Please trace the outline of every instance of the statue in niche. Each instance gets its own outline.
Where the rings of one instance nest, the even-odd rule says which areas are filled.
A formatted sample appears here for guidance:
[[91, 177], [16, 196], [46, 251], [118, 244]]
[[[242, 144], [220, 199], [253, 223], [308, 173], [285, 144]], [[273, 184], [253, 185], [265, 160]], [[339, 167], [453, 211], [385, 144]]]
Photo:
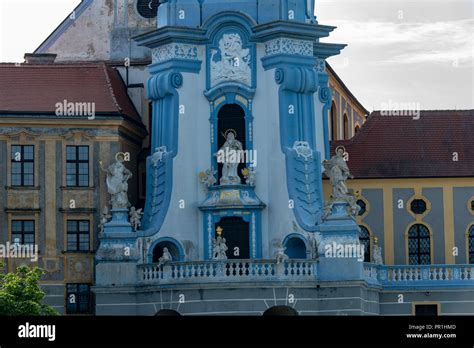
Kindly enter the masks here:
[[143, 214], [142, 209], [138, 209], [138, 211], [135, 207], [131, 207], [130, 210], [129, 214], [130, 218], [130, 222], [134, 230], [137, 231], [140, 229], [141, 225], [141, 219], [144, 213]]
[[213, 238], [212, 242], [213, 246], [213, 260], [227, 260], [227, 256], [226, 253], [228, 249], [227, 245], [226, 244], [226, 239], [221, 236], [223, 229], [219, 226], [216, 230], [218, 235], [217, 238]]
[[356, 203], [355, 197], [351, 194], [350, 194], [346, 184], [347, 178], [354, 178], [351, 174], [345, 159], [346, 151], [343, 146], [338, 146], [336, 149], [336, 154], [329, 160], [323, 161], [324, 172], [330, 180], [332, 188], [331, 198], [325, 208], [325, 217], [327, 217], [331, 212], [334, 203], [341, 202], [346, 202], [349, 206], [351, 215], [355, 216], [359, 212], [360, 208]]
[[219, 50], [211, 50], [211, 56], [210, 60], [211, 64], [211, 81], [213, 86], [225, 81], [237, 81], [251, 86], [250, 49], [243, 49], [243, 43], [241, 37], [238, 33], [230, 33], [223, 35], [219, 42]]
[[241, 161], [241, 157], [243, 154], [243, 146], [241, 142], [236, 139], [236, 134], [235, 130], [231, 129], [226, 131], [224, 135], [226, 141], [216, 154], [218, 162], [223, 164], [222, 173], [220, 180], [220, 185], [231, 185], [240, 184], [241, 180], [237, 172], [238, 166]]
[[172, 261], [172, 256], [167, 247], [164, 247], [163, 250], [163, 254], [159, 259], [158, 265], [159, 267], [167, 263]]
[[112, 217], [112, 215], [110, 215], [110, 211], [108, 207], [106, 206], [104, 206], [102, 212], [100, 220], [100, 224], [98, 225], [99, 229], [99, 232], [102, 233], [104, 232], [104, 225], [109, 222]]
[[100, 162], [102, 170], [107, 173], [107, 177], [106, 181], [108, 192], [111, 196], [111, 201], [112, 209], [127, 209], [130, 205], [127, 194], [128, 190], [128, 180], [132, 177], [132, 173], [127, 169], [123, 163], [124, 161], [124, 155], [116, 155], [116, 162], [112, 164], [106, 169], [102, 168], [102, 163]]

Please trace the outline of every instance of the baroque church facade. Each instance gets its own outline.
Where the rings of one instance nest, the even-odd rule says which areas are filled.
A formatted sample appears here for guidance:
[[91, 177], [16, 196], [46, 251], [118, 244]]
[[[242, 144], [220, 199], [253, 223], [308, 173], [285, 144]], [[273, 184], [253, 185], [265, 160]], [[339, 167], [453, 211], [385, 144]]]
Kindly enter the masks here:
[[[474, 129], [472, 111], [422, 111], [419, 121], [367, 112], [325, 60], [342, 52], [345, 45], [320, 42], [334, 30], [315, 17], [313, 0], [177, 1], [92, 1], [84, 0], [23, 64], [0, 64], [0, 71], [5, 80], [0, 101], [2, 184], [0, 240], [38, 244], [47, 302], [66, 314], [131, 315], [180, 314], [259, 315], [263, 314], [352, 315], [472, 314], [474, 275], [474, 167], [470, 134]], [[93, 102], [94, 115], [58, 115], [55, 104]], [[359, 256], [328, 255], [326, 245], [364, 251]], [[233, 150], [241, 151], [246, 161], [223, 160], [219, 156]], [[10, 271], [23, 260], [9, 259]]]

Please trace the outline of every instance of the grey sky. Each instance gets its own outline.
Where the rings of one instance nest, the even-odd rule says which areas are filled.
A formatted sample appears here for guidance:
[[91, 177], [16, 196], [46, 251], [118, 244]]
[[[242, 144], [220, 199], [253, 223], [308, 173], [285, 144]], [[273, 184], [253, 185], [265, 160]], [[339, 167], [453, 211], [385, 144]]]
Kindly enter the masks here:
[[340, 56], [330, 58], [329, 62], [359, 100], [369, 109], [380, 109], [383, 103], [419, 103], [422, 109], [456, 109], [474, 108], [473, 92], [474, 55], [474, 0], [317, 0], [316, 14], [320, 23], [338, 26], [332, 36], [324, 41], [344, 43], [348, 44]]
[[[380, 109], [383, 103], [419, 103], [422, 109], [459, 109], [474, 108], [473, 86], [474, 62], [474, 0], [316, 0], [316, 13], [320, 24], [339, 26], [332, 36], [324, 41], [349, 44], [340, 56], [330, 58], [329, 62], [358, 99], [369, 109]], [[78, 4], [80, 0], [0, 0], [0, 61], [22, 62], [24, 52], [32, 52]]]

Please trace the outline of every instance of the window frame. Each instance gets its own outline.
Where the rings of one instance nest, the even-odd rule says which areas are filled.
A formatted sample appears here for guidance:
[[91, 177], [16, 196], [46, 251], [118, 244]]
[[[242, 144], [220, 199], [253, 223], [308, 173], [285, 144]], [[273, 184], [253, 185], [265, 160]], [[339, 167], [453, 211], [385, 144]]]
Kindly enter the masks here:
[[[372, 256], [371, 243], [371, 233], [369, 229], [366, 226], [358, 224], [361, 231], [366, 231], [367, 233], [367, 237], [362, 238], [360, 232], [358, 237], [360, 242], [367, 246], [366, 243], [361, 242], [363, 241], [367, 241], [368, 247], [369, 248], [365, 248], [364, 253], [364, 262], [366, 262], [370, 263], [371, 261]], [[368, 260], [366, 260], [366, 256], [368, 256]]]
[[[474, 264], [474, 224], [471, 224], [467, 229], [467, 241], [466, 239], [467, 247], [467, 263], [470, 264]], [[471, 245], [471, 243], [472, 244], [472, 248]], [[471, 242], [472, 239], [472, 243]]]
[[[14, 235], [21, 235], [20, 245], [35, 245], [36, 241], [36, 221], [33, 219], [11, 219], [10, 223], [11, 241], [13, 243], [15, 243]], [[33, 227], [33, 231], [25, 231], [25, 222], [27, 222], [32, 223]], [[33, 242], [31, 243], [26, 243], [24, 242], [25, 238], [24, 239], [25, 235], [33, 235]], [[21, 223], [21, 227], [20, 232], [16, 231], [14, 231], [13, 226], [14, 223], [19, 223], [17, 222]]]
[[[66, 295], [66, 302], [65, 306], [66, 314], [75, 315], [81, 315], [93, 314], [93, 295], [91, 291], [91, 284], [87, 283], [67, 283], [65, 287]], [[81, 310], [81, 295], [87, 295], [87, 310]], [[76, 302], [73, 304], [70, 303], [69, 300], [70, 295], [76, 295]], [[87, 291], [81, 291], [80, 288], [82, 286], [87, 286]], [[69, 306], [74, 306], [75, 308], [72, 312]], [[74, 287], [75, 287], [74, 291], [70, 291], [70, 287]]]
[[[431, 244], [432, 240], [432, 235], [429, 227], [424, 224], [420, 223], [416, 223], [411, 225], [408, 229], [407, 234], [407, 245], [408, 265], [432, 265], [432, 254], [431, 256], [432, 248]], [[428, 251], [421, 252], [421, 241], [427, 238], [429, 247]], [[413, 239], [417, 240], [417, 252], [415, 253], [410, 251], [410, 240], [414, 240]], [[421, 226], [425, 228], [428, 234], [428, 235], [424, 237], [420, 236], [420, 230]], [[421, 259], [423, 255], [429, 255], [429, 263], [421, 263]], [[417, 263], [411, 263], [411, 255], [417, 255]], [[414, 228], [418, 228], [416, 230], [417, 236], [411, 237], [410, 234]]]
[[[35, 144], [11, 144], [10, 149], [11, 162], [10, 175], [11, 187], [35, 187]], [[25, 147], [32, 147], [32, 159], [25, 159]], [[25, 174], [25, 163], [31, 163], [32, 167], [32, 173]], [[20, 147], [20, 161], [15, 160], [15, 154], [19, 151], [14, 151], [14, 147]], [[32, 184], [25, 184], [25, 175], [32, 175]], [[20, 173], [13, 173], [14, 164], [18, 163], [20, 164]], [[20, 184], [14, 184], [14, 178], [13, 180], [14, 175], [20, 175]]]
[[[91, 251], [91, 224], [90, 220], [82, 219], [84, 220], [74, 219], [67, 219], [66, 222], [66, 252], [86, 253]], [[80, 236], [83, 235], [88, 235], [88, 240], [87, 244], [88, 244], [87, 250], [81, 250], [81, 243]], [[76, 235], [75, 242], [75, 249], [70, 248], [69, 243], [70, 243], [69, 239], [69, 235]], [[81, 231], [80, 224], [86, 222], [87, 222], [88, 230], [87, 232]], [[75, 231], [70, 232], [69, 227], [69, 223], [75, 223]]]
[[[424, 215], [428, 210], [428, 205], [426, 201], [424, 199], [420, 198], [414, 198], [410, 203], [410, 210], [413, 214], [418, 215]], [[424, 208], [422, 212], [419, 212], [418, 208], [420, 208], [420, 206], [419, 202], [423, 202]], [[414, 204], [415, 206], [416, 209], [414, 209]], [[418, 211], [415, 211], [416, 210]]]
[[[86, 188], [90, 186], [90, 149], [89, 145], [66, 145], [65, 153], [66, 163], [65, 173], [66, 187], [71, 188]], [[80, 164], [87, 164], [87, 185], [80, 185], [80, 177], [86, 174], [80, 174]], [[87, 148], [87, 160], [81, 160], [79, 156], [80, 148]], [[68, 148], [75, 148], [75, 160], [68, 159]], [[74, 185], [69, 185], [68, 175], [72, 175], [75, 177], [75, 181]], [[70, 174], [68, 171], [68, 164], [74, 164], [74, 173]]]

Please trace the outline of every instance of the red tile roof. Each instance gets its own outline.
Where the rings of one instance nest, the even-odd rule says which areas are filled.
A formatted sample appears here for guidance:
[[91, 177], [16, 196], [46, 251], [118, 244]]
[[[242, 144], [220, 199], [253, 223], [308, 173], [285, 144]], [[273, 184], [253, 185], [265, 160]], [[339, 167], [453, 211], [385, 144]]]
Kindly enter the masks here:
[[118, 71], [102, 63], [75, 63], [71, 64], [43, 64], [39, 65], [29, 64], [22, 64], [18, 66], [11, 64], [0, 64], [0, 114], [11, 113], [55, 113], [57, 103], [66, 100], [73, 103], [94, 102], [96, 113], [101, 113], [125, 115], [142, 124], [141, 119], [128, 95], [123, 81]]
[[348, 165], [355, 178], [396, 178], [445, 177], [474, 177], [474, 110], [452, 111], [421, 111], [419, 120], [415, 120], [410, 116], [381, 116], [380, 112], [373, 112], [359, 132], [351, 140], [343, 141], [337, 141], [331, 144], [332, 154], [337, 145], [344, 145], [349, 155]]

